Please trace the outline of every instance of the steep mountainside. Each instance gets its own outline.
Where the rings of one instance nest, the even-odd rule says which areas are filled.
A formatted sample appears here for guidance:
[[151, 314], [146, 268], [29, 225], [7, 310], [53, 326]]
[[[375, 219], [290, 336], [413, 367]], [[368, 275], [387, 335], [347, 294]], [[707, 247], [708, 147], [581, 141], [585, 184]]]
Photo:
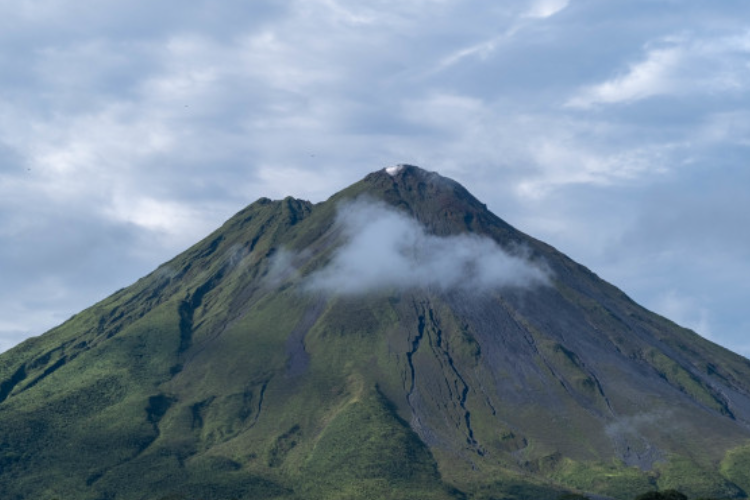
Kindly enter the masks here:
[[635, 304], [626, 295], [551, 247], [510, 227], [453, 180], [410, 166], [374, 172], [323, 203], [261, 199], [241, 211], [210, 236], [144, 278], [70, 319], [64, 324], [0, 356], [0, 490], [4, 499], [306, 498], [480, 499], [503, 498], [555, 498], [565, 491], [588, 492], [624, 499], [654, 488], [677, 488], [693, 496], [745, 497], [750, 482], [750, 362]]

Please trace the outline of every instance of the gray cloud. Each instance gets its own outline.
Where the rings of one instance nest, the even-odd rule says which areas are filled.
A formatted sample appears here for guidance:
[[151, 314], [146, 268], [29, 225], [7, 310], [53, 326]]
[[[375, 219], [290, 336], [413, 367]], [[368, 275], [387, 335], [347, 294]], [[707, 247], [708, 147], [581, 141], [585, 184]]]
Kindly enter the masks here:
[[442, 291], [461, 289], [467, 291], [483, 291], [508, 287], [527, 288], [548, 284], [549, 277], [543, 265], [531, 263], [520, 251], [513, 254], [505, 251], [489, 238], [469, 234], [441, 237], [429, 234], [416, 220], [384, 204], [366, 200], [357, 200], [340, 208], [337, 218], [346, 241], [336, 252], [331, 262], [323, 269], [308, 277], [306, 285], [310, 290], [347, 294], [360, 294], [378, 290], [426, 288]]

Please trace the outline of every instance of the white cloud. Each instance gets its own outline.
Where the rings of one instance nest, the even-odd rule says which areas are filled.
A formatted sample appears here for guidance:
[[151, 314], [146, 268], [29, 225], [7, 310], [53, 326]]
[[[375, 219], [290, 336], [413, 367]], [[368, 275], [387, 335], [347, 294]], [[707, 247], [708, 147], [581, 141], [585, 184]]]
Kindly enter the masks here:
[[547, 284], [548, 276], [544, 268], [527, 260], [521, 252], [515, 255], [502, 250], [494, 241], [487, 238], [469, 234], [444, 237], [431, 236], [417, 221], [381, 203], [359, 200], [340, 208], [338, 218], [346, 241], [336, 252], [331, 262], [323, 269], [308, 277], [307, 287], [313, 290], [320, 290], [332, 293], [357, 294], [390, 289], [430, 288], [443, 291], [456, 289], [480, 291], [507, 287], [524, 288]]
[[569, 4], [569, 0], [535, 0], [532, 4], [528, 11], [526, 12], [526, 16], [534, 18], [548, 18], [558, 13], [566, 8]]
[[495, 36], [487, 40], [482, 41], [466, 47], [461, 48], [449, 54], [441, 59], [433, 72], [443, 70], [456, 64], [469, 57], [477, 56], [481, 59], [484, 59], [494, 52], [498, 44], [504, 39], [508, 37], [508, 33], [503, 35]]
[[[617, 148], [611, 144], [635, 132], [629, 127], [598, 119], [567, 118], [548, 114], [529, 114], [513, 113], [513, 107], [502, 101], [495, 103], [461, 95], [436, 93], [404, 104], [405, 114], [413, 121], [434, 129], [445, 136], [431, 151], [429, 155], [416, 161], [443, 171], [449, 171], [453, 168], [467, 175], [496, 175], [501, 168], [506, 179], [505, 188], [521, 198], [538, 200], [562, 188], [573, 186], [608, 186], [654, 179], [670, 171], [688, 146], [684, 143], [662, 142], [655, 138]], [[470, 168], [465, 167], [467, 157], [475, 164]]]
[[565, 105], [572, 108], [590, 108], [594, 106], [621, 103], [630, 103], [656, 96], [667, 95], [682, 96], [694, 94], [709, 94], [743, 91], [749, 87], [750, 67], [746, 59], [750, 52], [750, 34], [744, 32], [738, 35], [710, 38], [703, 38], [685, 35], [664, 37], [659, 41], [645, 45], [646, 53], [640, 61], [630, 64], [627, 69], [617, 76], [604, 82], [582, 88]]
[[641, 178], [658, 176], [667, 173], [670, 165], [667, 154], [675, 145], [665, 144], [638, 147], [625, 151], [596, 151], [596, 147], [585, 143], [575, 135], [568, 137], [554, 134], [559, 130], [552, 129], [553, 133], [549, 137], [543, 138], [529, 150], [530, 159], [539, 167], [538, 175], [529, 175], [517, 183], [516, 190], [520, 196], [538, 199], [546, 196], [555, 190], [574, 185], [607, 186], [637, 180]]
[[329, 10], [337, 22], [341, 22], [353, 25], [365, 25], [374, 23], [378, 17], [375, 12], [363, 9], [362, 6], [358, 9], [348, 7], [335, 0], [317, 0], [316, 3], [320, 6]]
[[143, 229], [156, 233], [161, 233], [172, 240], [185, 238], [185, 235], [191, 233], [190, 227], [200, 223], [201, 214], [190, 206], [186, 204], [145, 197], [134, 197], [122, 198], [118, 196], [112, 200], [112, 206], [105, 209], [113, 219], [134, 224]]
[[499, 48], [512, 42], [513, 37], [523, 30], [534, 25], [534, 23], [551, 17], [565, 9], [569, 4], [569, 0], [534, 0], [528, 5], [527, 9], [519, 13], [506, 14], [507, 18], [500, 24], [501, 28], [496, 30], [495, 34], [483, 40], [451, 51], [448, 55], [441, 57], [436, 67], [426, 74], [434, 74], [457, 64], [468, 58], [475, 57], [481, 60], [487, 59]]
[[680, 48], [669, 48], [650, 51], [644, 60], [630, 66], [624, 74], [615, 78], [582, 90], [579, 94], [568, 101], [567, 106], [572, 107], [587, 108], [597, 104], [607, 104], [636, 101], [656, 95], [665, 94], [676, 91], [681, 84], [674, 74], [685, 58], [685, 53]]

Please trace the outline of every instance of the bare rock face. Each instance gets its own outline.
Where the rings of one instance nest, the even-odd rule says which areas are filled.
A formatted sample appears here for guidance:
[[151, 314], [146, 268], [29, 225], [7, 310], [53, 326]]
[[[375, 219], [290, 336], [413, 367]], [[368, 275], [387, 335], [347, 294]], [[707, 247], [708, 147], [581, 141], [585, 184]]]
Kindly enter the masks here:
[[0, 490], [5, 498], [139, 499], [144, 498], [477, 498], [555, 498], [567, 490], [626, 499], [651, 489], [679, 488], [692, 496], [743, 497], [750, 488], [750, 362], [637, 305], [623, 293], [551, 247], [503, 222], [456, 182], [411, 165], [400, 165], [377, 171], [318, 205], [290, 198], [278, 201], [262, 198], [234, 216], [213, 234], [129, 287], [73, 317], [68, 322], [0, 356]]

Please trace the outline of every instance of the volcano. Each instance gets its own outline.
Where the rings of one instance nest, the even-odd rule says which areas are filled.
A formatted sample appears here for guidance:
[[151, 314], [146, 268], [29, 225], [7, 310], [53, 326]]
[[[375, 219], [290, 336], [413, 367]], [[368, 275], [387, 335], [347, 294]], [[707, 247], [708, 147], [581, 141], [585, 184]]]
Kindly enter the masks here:
[[0, 491], [3, 499], [453, 499], [555, 499], [568, 492], [627, 500], [649, 490], [676, 488], [693, 497], [744, 498], [750, 487], [750, 361], [642, 307], [580, 264], [499, 219], [457, 182], [413, 166], [401, 165], [374, 172], [322, 203], [262, 198], [238, 213], [214, 233], [143, 278], [41, 336], [30, 339], [0, 356]]

